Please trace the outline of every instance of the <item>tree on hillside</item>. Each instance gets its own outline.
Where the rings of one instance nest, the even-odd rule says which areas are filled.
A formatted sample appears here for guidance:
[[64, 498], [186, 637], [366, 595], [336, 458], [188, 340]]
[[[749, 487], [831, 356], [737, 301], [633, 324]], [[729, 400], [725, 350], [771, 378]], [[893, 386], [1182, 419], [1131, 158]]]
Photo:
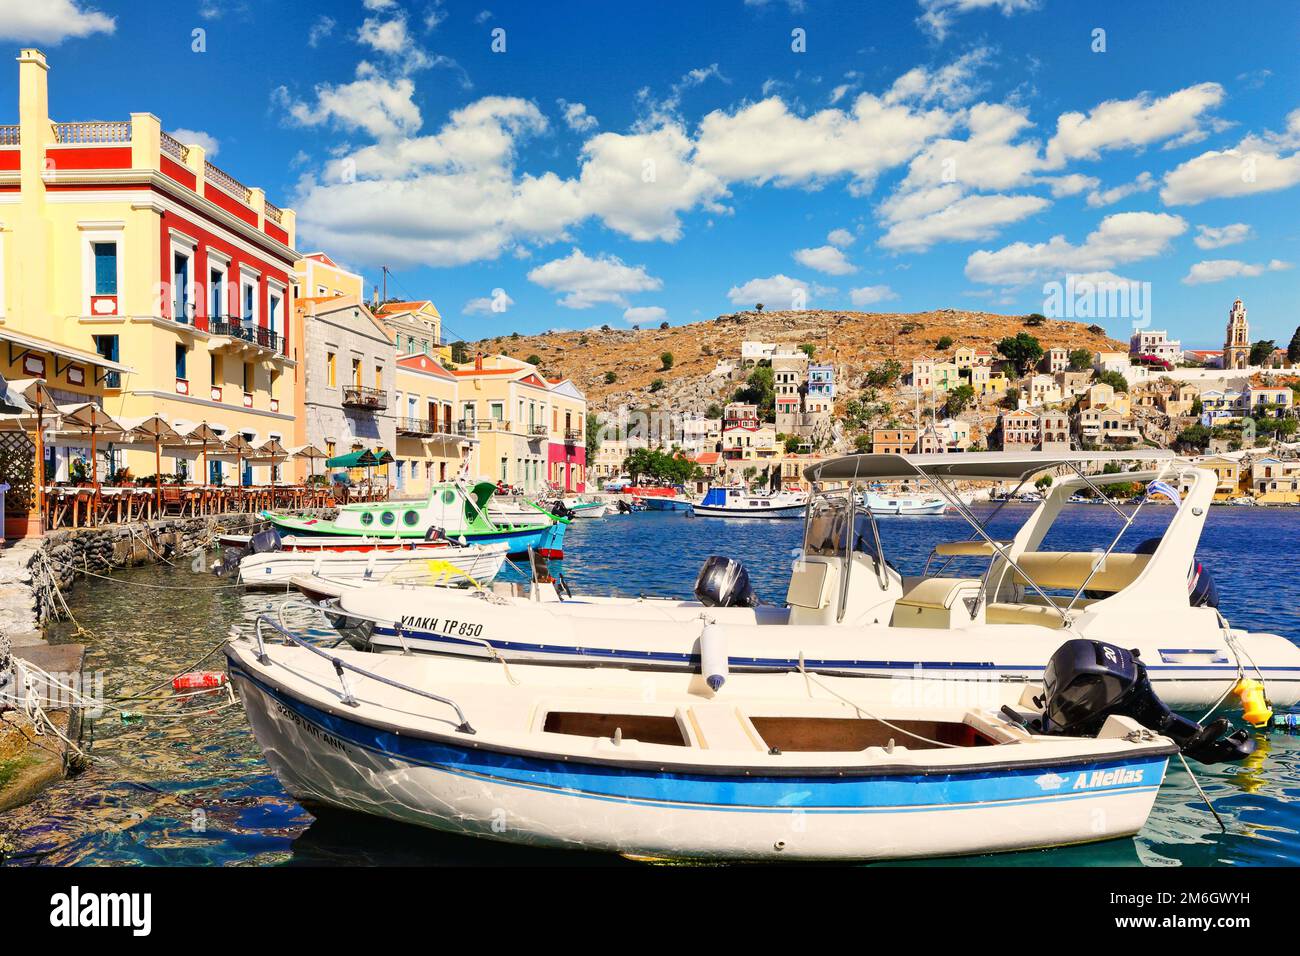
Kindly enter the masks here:
[[705, 417], [709, 419], [722, 419], [724, 412], [722, 406], [716, 403], [711, 403], [705, 411]]
[[1045, 320], [1045, 316], [1039, 313], [1032, 313], [1024, 318], [1024, 325], [1032, 327], [1041, 326]]
[[673, 353], [669, 351], [665, 351], [660, 356], [662, 368], [665, 371], [669, 370], [673, 367], [674, 361]]
[[936, 347], [939, 351], [945, 351], [953, 346], [954, 339], [950, 336], [944, 335], [937, 340]]
[[1111, 385], [1116, 392], [1122, 392], [1127, 393], [1129, 389], [1128, 381], [1120, 372], [1112, 370], [1104, 370], [1095, 377], [1097, 382]]
[[760, 302], [756, 304], [756, 311], [760, 313], [764, 311], [764, 304]]
[[1086, 348], [1073, 349], [1069, 354], [1069, 369], [1072, 371], [1085, 371], [1091, 368], [1093, 355], [1092, 351]]
[[656, 378], [650, 383], [649, 390], [653, 393], [662, 390], [665, 386], [664, 380], [661, 378]]
[[1002, 339], [996, 346], [998, 352], [1014, 365], [1019, 375], [1024, 375], [1028, 369], [1037, 364], [1043, 356], [1044, 351], [1037, 338], [1024, 331], [1018, 333], [1013, 337], [1009, 336]]
[[1203, 451], [1208, 445], [1211, 438], [1211, 430], [1206, 426], [1198, 422], [1187, 426], [1180, 431], [1175, 440], [1175, 446], [1182, 450]]
[[463, 341], [456, 341], [449, 344], [451, 359], [454, 363], [463, 364], [470, 361], [470, 356], [467, 344]]
[[758, 406], [760, 419], [764, 421], [773, 421], [775, 417], [774, 410], [775, 397], [774, 378], [770, 365], [760, 365], [753, 370], [746, 381], [746, 385], [735, 392], [734, 401]]
[[594, 459], [600, 447], [602, 431], [599, 415], [595, 412], [589, 411], [586, 416], [585, 424], [586, 452], [589, 461]]
[[884, 388], [891, 387], [897, 383], [901, 374], [902, 368], [899, 362], [891, 359], [869, 370], [864, 380], [865, 385], [876, 388]]
[[803, 352], [810, 360], [814, 358], [816, 349], [816, 345], [809, 343], [804, 343], [799, 346], [799, 350]]
[[1291, 339], [1287, 349], [1287, 358], [1293, 365], [1300, 362], [1300, 327], [1297, 327]]
[[1252, 344], [1249, 357], [1249, 364], [1252, 366], [1260, 366], [1264, 364], [1271, 355], [1276, 347], [1274, 340], [1259, 340]]
[[865, 454], [870, 452], [872, 443], [871, 437], [867, 433], [862, 433], [854, 437], [854, 445], [855, 451]]
[[614, 384], [617, 380], [617, 376], [615, 372], [611, 371], [606, 371], [604, 378], [605, 384]]
[[530, 355], [529, 355], [525, 361], [529, 364], [536, 366], [541, 365], [542, 361], [541, 357], [535, 353]]
[[956, 417], [969, 406], [975, 396], [973, 387], [969, 384], [962, 384], [950, 390], [947, 397], [944, 407], [945, 414], [950, 417]]

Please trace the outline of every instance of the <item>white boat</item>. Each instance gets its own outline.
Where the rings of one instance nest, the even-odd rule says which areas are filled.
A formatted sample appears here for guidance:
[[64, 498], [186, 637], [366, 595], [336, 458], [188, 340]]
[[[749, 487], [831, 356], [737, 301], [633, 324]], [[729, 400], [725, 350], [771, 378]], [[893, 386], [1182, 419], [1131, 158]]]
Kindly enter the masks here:
[[[660, 859], [868, 860], [981, 853], [1062, 845], [1132, 835], [1144, 825], [1171, 756], [1188, 744], [1153, 733], [1120, 704], [1106, 712], [1063, 677], [1048, 698], [1047, 718], [1077, 705], [1071, 725], [1056, 726], [1026, 706], [1005, 711], [898, 701], [884, 686], [799, 674], [736, 675], [716, 685], [701, 674], [557, 668], [322, 649], [262, 618], [255, 636], [226, 644], [230, 673], [265, 757], [286, 791], [309, 807], [327, 805], [465, 835], [537, 846], [578, 848]], [[1241, 759], [1254, 745], [1235, 736], [1216, 742], [1207, 759]], [[1179, 729], [1183, 738], [1202, 728], [1185, 721]], [[274, 629], [292, 644], [272, 643]]]
[[703, 499], [692, 507], [696, 517], [752, 518], [757, 519], [797, 519], [803, 517], [808, 495], [802, 492], [778, 492], [766, 495], [754, 495], [739, 487], [723, 487], [715, 486], [710, 488]]
[[314, 574], [337, 581], [390, 581], [394, 575], [417, 574], [454, 586], [488, 585], [499, 572], [510, 548], [504, 541], [482, 545], [450, 546], [439, 548], [372, 548], [368, 550], [329, 551], [320, 549], [272, 551], [246, 554], [238, 562], [238, 582], [251, 587], [280, 587], [288, 584], [293, 576]]
[[[1043, 551], [1040, 546], [1071, 495], [1082, 487], [1100, 491], [1084, 468], [1120, 460], [1123, 453], [1091, 452], [848, 457], [813, 466], [806, 477], [822, 484], [809, 505], [800, 560], [793, 564], [785, 604], [759, 603], [744, 581], [714, 580], [735, 570], [715, 565], [697, 586], [694, 600], [571, 597], [549, 580], [538, 580], [527, 597], [454, 592], [390, 595], [379, 585], [340, 596], [337, 610], [367, 628], [369, 646], [471, 656], [500, 655], [512, 661], [677, 669], [693, 667], [706, 623], [716, 622], [731, 668], [739, 670], [808, 670], [886, 680], [915, 680], [978, 696], [1002, 685], [1039, 681], [1048, 655], [1064, 634], [1108, 640], [1138, 650], [1160, 695], [1178, 708], [1209, 708], [1246, 677], [1263, 680], [1275, 705], [1300, 704], [1300, 648], [1280, 635], [1232, 629], [1220, 613], [1195, 554], [1217, 481], [1213, 473], [1152, 449], [1142, 455], [1156, 467], [1106, 476], [1106, 482], [1150, 482], [1148, 496], [1169, 485], [1189, 487], [1178, 507], [1159, 510], [1168, 525], [1154, 549], [1123, 540], [1131, 516], [1116, 515], [1119, 532], [1105, 551]], [[905, 573], [892, 563], [873, 513], [853, 502], [850, 482], [924, 477], [972, 527], [972, 538], [935, 542], [926, 563]], [[950, 480], [1031, 480], [1044, 469], [1079, 468], [1073, 478], [1060, 477], [1010, 540], [995, 540], [985, 529], [992, 516], [978, 517], [952, 494]], [[447, 621], [474, 625], [473, 642], [446, 631]]]
[[943, 515], [949, 507], [943, 497], [919, 495], [887, 494], [869, 489], [861, 495], [859, 501], [877, 515]]

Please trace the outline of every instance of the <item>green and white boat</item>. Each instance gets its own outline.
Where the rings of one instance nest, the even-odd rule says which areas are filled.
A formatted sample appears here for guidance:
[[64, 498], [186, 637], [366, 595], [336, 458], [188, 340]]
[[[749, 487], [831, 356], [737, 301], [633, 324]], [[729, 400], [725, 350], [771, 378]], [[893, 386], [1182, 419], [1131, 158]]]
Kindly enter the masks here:
[[492, 482], [482, 481], [467, 490], [459, 481], [433, 485], [426, 502], [381, 502], [343, 505], [334, 520], [264, 511], [260, 515], [282, 533], [303, 536], [334, 536], [407, 539], [425, 539], [441, 533], [451, 540], [463, 539], [472, 544], [507, 542], [512, 555], [526, 554], [530, 549], [548, 558], [563, 558], [563, 535], [569, 520], [555, 517], [537, 507], [534, 520], [504, 519], [490, 515], [488, 504], [496, 489]]

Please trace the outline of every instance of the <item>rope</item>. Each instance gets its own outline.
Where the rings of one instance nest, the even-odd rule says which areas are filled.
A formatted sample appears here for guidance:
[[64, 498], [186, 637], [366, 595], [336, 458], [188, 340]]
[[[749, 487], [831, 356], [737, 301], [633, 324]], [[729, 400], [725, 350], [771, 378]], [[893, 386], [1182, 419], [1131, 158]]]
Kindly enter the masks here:
[[1196, 776], [1191, 769], [1184, 755], [1180, 752], [1178, 756], [1181, 762], [1205, 804], [1212, 814], [1219, 825], [1223, 833], [1227, 833], [1227, 827], [1205, 792]]
[[219, 585], [208, 587], [197, 587], [149, 584], [144, 582], [130, 581], [92, 571], [84, 567], [80, 568], [64, 564], [63, 566], [86, 575], [115, 583], [121, 585], [133, 586], [153, 590], [176, 591], [218, 591], [242, 588], [242, 584]]

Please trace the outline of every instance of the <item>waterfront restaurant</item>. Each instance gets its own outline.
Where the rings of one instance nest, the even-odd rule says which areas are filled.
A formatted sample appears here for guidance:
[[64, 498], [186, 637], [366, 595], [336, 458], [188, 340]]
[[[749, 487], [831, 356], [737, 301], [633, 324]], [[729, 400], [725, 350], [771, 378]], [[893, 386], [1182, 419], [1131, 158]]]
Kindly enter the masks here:
[[[113, 121], [71, 122], [50, 119], [48, 104], [49, 65], [40, 50], [24, 49], [19, 56], [19, 123], [0, 128], [0, 199], [7, 207], [0, 239], [3, 323], [0, 327], [0, 371], [7, 379], [42, 378], [61, 401], [95, 400], [115, 419], [160, 414], [173, 424], [206, 422], [225, 438], [238, 433], [255, 447], [275, 438], [289, 445], [295, 438], [289, 398], [295, 362], [286, 345], [291, 305], [290, 279], [294, 263], [294, 215], [206, 160], [203, 147], [169, 137], [158, 118], [142, 111]], [[272, 464], [245, 465], [238, 477], [232, 462], [210, 460], [208, 475], [194, 476], [185, 457], [167, 456], [172, 473], [219, 483], [270, 481]], [[152, 475], [153, 455], [128, 451], [104, 456], [93, 465], [104, 479], [115, 471]], [[45, 464], [52, 478], [65, 479], [78, 449], [53, 448]]]

